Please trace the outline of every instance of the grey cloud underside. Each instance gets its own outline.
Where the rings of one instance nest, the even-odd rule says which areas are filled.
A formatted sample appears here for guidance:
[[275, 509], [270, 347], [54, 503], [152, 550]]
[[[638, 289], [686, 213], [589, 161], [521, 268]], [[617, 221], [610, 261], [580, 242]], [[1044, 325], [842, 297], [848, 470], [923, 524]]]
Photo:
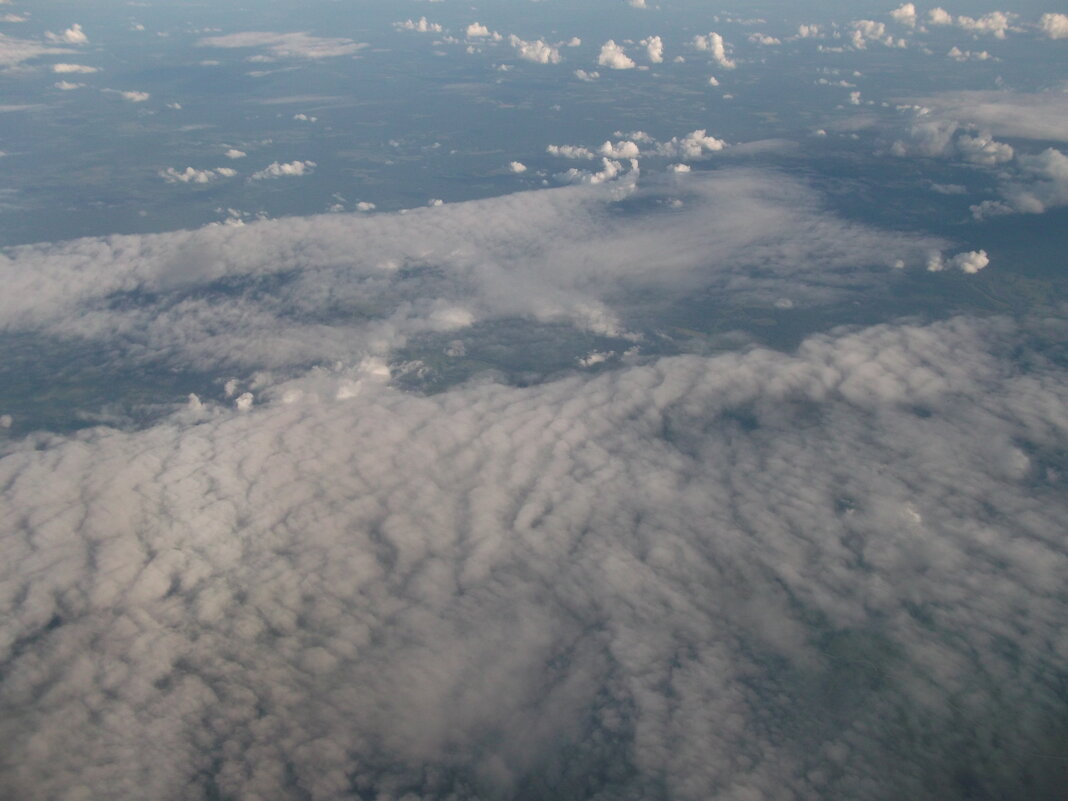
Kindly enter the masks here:
[[244, 414], [192, 409], [144, 432], [95, 430], [67, 439], [42, 437], [11, 445], [0, 463], [2, 496], [0, 782], [10, 798], [72, 799], [353, 798], [853, 799], [1055, 797], [1065, 778], [1066, 551], [1064, 541], [1068, 382], [1063, 370], [1038, 359], [1007, 361], [1025, 344], [1010, 322], [956, 320], [926, 327], [890, 326], [809, 338], [794, 356], [759, 350], [710, 358], [690, 356], [527, 388], [468, 386], [427, 398], [317, 372], [278, 389], [280, 399]]
[[565, 324], [607, 335], [626, 334], [635, 297], [678, 298], [700, 290], [729, 302], [771, 304], [788, 288], [795, 303], [825, 302], [880, 283], [886, 267], [898, 259], [919, 266], [946, 242], [930, 237], [890, 233], [844, 221], [823, 209], [819, 196], [797, 181], [770, 171], [726, 169], [637, 187], [632, 176], [605, 186], [561, 188], [401, 214], [298, 218], [146, 236], [120, 236], [10, 249], [3, 264], [6, 290], [0, 301], [0, 331], [59, 339], [103, 341], [126, 360], [164, 359], [198, 369], [275, 369], [386, 354], [415, 334], [457, 329], [478, 321], [518, 318]]

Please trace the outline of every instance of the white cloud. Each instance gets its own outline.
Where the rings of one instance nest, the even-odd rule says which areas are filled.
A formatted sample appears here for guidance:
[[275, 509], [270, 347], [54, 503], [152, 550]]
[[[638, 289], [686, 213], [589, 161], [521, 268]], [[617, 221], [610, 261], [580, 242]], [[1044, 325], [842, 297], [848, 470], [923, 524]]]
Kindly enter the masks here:
[[51, 68], [54, 73], [65, 74], [69, 73], [84, 74], [94, 73], [98, 71], [98, 68], [79, 64], [62, 63], [52, 64]]
[[597, 80], [600, 76], [599, 72], [595, 71], [586, 72], [586, 70], [576, 69], [573, 74], [580, 80], [586, 82], [591, 82]]
[[811, 38], [821, 38], [823, 35], [821, 26], [817, 24], [800, 24], [798, 30], [797, 37], [802, 39]]
[[293, 119], [298, 121], [313, 122], [317, 122], [319, 117], [312, 116], [302, 113], [298, 113], [293, 115]]
[[1040, 19], [1039, 26], [1045, 35], [1052, 39], [1057, 39], [1068, 38], [1068, 15], [1057, 13], [1044, 13]]
[[977, 219], [1009, 213], [1023, 213], [1040, 214], [1052, 208], [1068, 205], [1068, 156], [1053, 148], [1049, 148], [1036, 155], [1018, 155], [1016, 161], [1017, 173], [1004, 176], [1005, 180], [1000, 190], [1003, 199], [999, 201], [986, 201], [971, 208]]
[[296, 160], [286, 163], [273, 162], [267, 167], [250, 175], [250, 180], [259, 180], [286, 177], [297, 177], [309, 174], [317, 164], [313, 161], [307, 160]]
[[973, 18], [965, 16], [957, 16], [956, 25], [966, 31], [976, 34], [984, 33], [992, 35], [1000, 39], [1004, 39], [1007, 31], [1016, 15], [1000, 11], [996, 11], [984, 15], [978, 18]]
[[646, 4], [646, 0], [628, 0], [628, 4], [632, 7], [642, 9], [649, 8]]
[[957, 254], [947, 260], [939, 253], [932, 254], [927, 263], [927, 271], [938, 272], [947, 269], [956, 269], [967, 274], [975, 274], [989, 265], [990, 260], [985, 250], [962, 252]]
[[663, 56], [664, 48], [662, 40], [660, 36], [653, 36], [645, 39], [641, 40], [640, 44], [646, 48], [646, 54], [648, 59], [651, 63], [658, 64], [663, 62]]
[[66, 81], [59, 81], [53, 84], [55, 88], [59, 89], [63, 91], [68, 91], [84, 87], [85, 84]]
[[621, 46], [616, 44], [614, 40], [609, 40], [602, 45], [598, 58], [598, 65], [606, 67], [614, 70], [633, 69], [636, 65], [632, 58], [627, 56], [624, 50]]
[[976, 52], [970, 51], [963, 51], [954, 45], [947, 53], [947, 57], [958, 62], [975, 61], [986, 61], [992, 58], [991, 54], [985, 50]]
[[736, 62], [728, 57], [726, 44], [720, 34], [713, 32], [706, 36], [702, 35], [695, 36], [693, 40], [694, 47], [699, 50], [709, 52], [714, 61], [725, 69], [734, 69], [736, 66]]
[[490, 38], [498, 42], [503, 37], [498, 33], [492, 32], [484, 25], [475, 21], [466, 27], [466, 37], [469, 39], [486, 38]]
[[915, 28], [917, 23], [917, 12], [914, 3], [905, 3], [890, 12], [890, 16], [899, 23], [911, 28]]
[[89, 41], [80, 24], [75, 23], [69, 28], [58, 34], [49, 31], [45, 33], [45, 38], [50, 42], [70, 44], [85, 44]]
[[168, 183], [184, 183], [205, 184], [213, 181], [220, 177], [232, 177], [237, 174], [235, 170], [225, 167], [214, 169], [199, 170], [192, 167], [188, 167], [181, 171], [174, 168], [170, 168], [160, 171], [159, 175]]
[[150, 93], [141, 91], [132, 90], [128, 91], [117, 91], [126, 101], [138, 103], [147, 101], [151, 97]]
[[247, 153], [238, 149], [230, 148], [224, 154], [227, 158], [232, 159], [238, 159], [246, 157]]
[[681, 158], [689, 160], [698, 159], [708, 153], [717, 152], [728, 146], [726, 142], [708, 134], [703, 128], [692, 132], [681, 138], [675, 137], [668, 141], [657, 145], [656, 152], [661, 155], [673, 158]]
[[635, 159], [640, 157], [641, 153], [638, 145], [635, 141], [621, 140], [614, 143], [610, 141], [605, 141], [597, 151], [602, 156], [613, 159]]
[[1053, 91], [1030, 93], [1001, 90], [997, 91], [971, 91], [947, 92], [904, 100], [924, 107], [924, 113], [941, 121], [959, 123], [983, 129], [994, 135], [1038, 140], [1068, 142], [1068, 93]]
[[940, 7], [936, 7], [928, 12], [928, 23], [934, 25], [952, 25], [954, 22], [953, 16], [944, 9]]
[[508, 38], [509, 43], [515, 50], [520, 59], [542, 64], [558, 64], [562, 59], [558, 47], [550, 45], [540, 39], [533, 41], [525, 41], [512, 33]]
[[523, 173], [527, 171], [527, 167], [522, 163], [517, 161], [513, 161], [509, 163], [509, 170], [513, 173], [519, 174]]
[[572, 159], [590, 159], [594, 158], [594, 153], [587, 148], [583, 147], [568, 145], [548, 145], [545, 151], [552, 155]]
[[424, 15], [417, 22], [410, 19], [400, 22], [394, 23], [394, 27], [399, 30], [405, 30], [421, 32], [432, 32], [439, 33], [443, 31], [443, 25], [436, 23], [430, 23]]
[[[380, 361], [308, 373], [271, 393], [250, 386], [225, 404], [198, 400], [162, 423], [133, 433], [107, 429], [26, 440], [0, 458], [1, 630], [5, 678], [0, 714], [5, 786], [17, 798], [341, 798], [354, 795], [422, 799], [520, 797], [525, 788], [547, 786], [545, 797], [662, 798], [691, 801], [715, 798], [922, 798], [933, 787], [946, 799], [957, 787], [944, 766], [967, 763], [970, 794], [1008, 798], [1019, 777], [1004, 773], [1006, 739], [1020, 756], [1054, 753], [1064, 701], [1049, 672], [1065, 655], [1062, 530], [1068, 507], [1055, 467], [1068, 442], [1065, 371], [1038, 358], [1030, 369], [999, 355], [1027, 345], [1013, 324], [994, 318], [922, 326], [890, 325], [810, 337], [789, 355], [756, 348], [740, 353], [672, 358], [522, 388], [479, 382], [428, 397], [392, 389]], [[1061, 772], [1038, 757], [1029, 784], [1036, 798], [1057, 796]]]
[[368, 45], [343, 38], [317, 37], [304, 32], [282, 33], [251, 31], [202, 38], [197, 42], [197, 46], [221, 48], [264, 48], [275, 58], [292, 58], [319, 59], [353, 55]]
[[56, 55], [70, 53], [69, 49], [50, 47], [38, 42], [10, 37], [0, 33], [0, 67], [10, 67], [32, 59], [47, 55]]
[[361, 201], [356, 204], [356, 210], [359, 212], [367, 212], [375, 210], [378, 207], [372, 202], [365, 201]]
[[761, 33], [753, 33], [748, 36], [748, 40], [749, 42], [765, 46], [781, 45], [781, 40], [775, 37]]

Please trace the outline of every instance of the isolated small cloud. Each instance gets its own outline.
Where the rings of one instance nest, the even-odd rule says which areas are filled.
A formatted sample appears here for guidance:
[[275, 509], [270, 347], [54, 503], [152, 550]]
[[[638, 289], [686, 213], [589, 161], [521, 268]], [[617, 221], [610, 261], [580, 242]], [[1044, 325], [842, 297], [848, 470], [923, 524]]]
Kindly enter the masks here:
[[598, 65], [602, 66], [615, 70], [622, 70], [635, 68], [636, 64], [631, 58], [627, 56], [623, 48], [610, 39], [602, 45], [598, 58]]
[[759, 45], [766, 46], [781, 45], [781, 40], [775, 37], [761, 33], [753, 33], [748, 36], [748, 41]]
[[694, 37], [693, 42], [694, 47], [700, 51], [709, 52], [713, 60], [718, 64], [725, 69], [734, 69], [737, 63], [727, 55], [727, 46], [723, 38], [719, 33], [712, 32], [707, 35], [698, 35]]
[[1004, 39], [1013, 19], [1017, 15], [999, 11], [995, 11], [976, 18], [961, 15], [957, 17], [956, 25], [964, 30], [974, 34], [990, 34], [1000, 39]]
[[985, 61], [993, 58], [988, 51], [962, 51], [959, 47], [953, 46], [947, 53], [947, 57], [958, 62], [977, 61]]
[[519, 174], [526, 172], [528, 168], [522, 163], [518, 161], [511, 161], [509, 164], [509, 170], [513, 173]]
[[573, 74], [580, 80], [586, 82], [591, 82], [599, 79], [600, 75], [598, 71], [588, 71], [581, 69], [576, 69]]
[[441, 24], [428, 22], [427, 18], [424, 16], [415, 21], [409, 19], [402, 22], [398, 22], [394, 23], [394, 27], [398, 30], [404, 30], [420, 32], [432, 32], [439, 33], [443, 31], [443, 27]]
[[927, 263], [927, 271], [937, 272], [949, 269], [955, 269], [968, 274], [975, 274], [989, 265], [990, 260], [985, 250], [958, 253], [947, 260], [939, 253], [932, 254]]
[[223, 168], [199, 170], [192, 167], [188, 167], [181, 171], [174, 168], [167, 168], [159, 173], [164, 180], [169, 183], [206, 184], [216, 180], [221, 177], [234, 177], [238, 172], [230, 168]]
[[649, 7], [646, 4], [646, 0], [628, 0], [628, 5], [634, 8], [645, 9]]
[[227, 158], [234, 159], [238, 159], [246, 157], [247, 153], [238, 149], [230, 148], [224, 154]]
[[75, 23], [69, 28], [58, 34], [49, 31], [45, 33], [45, 38], [50, 42], [70, 44], [87, 44], [89, 41], [80, 24]]
[[562, 59], [558, 47], [550, 45], [541, 39], [533, 41], [526, 41], [513, 34], [508, 37], [509, 43], [521, 59], [535, 63], [544, 64], [558, 64]]
[[565, 145], [548, 145], [545, 151], [551, 155], [571, 159], [590, 159], [594, 158], [594, 153], [587, 148], [579, 146]]
[[55, 88], [65, 91], [68, 91], [84, 87], [86, 84], [72, 82], [64, 80], [63, 81], [59, 81], [53, 84]]
[[1068, 15], [1060, 13], [1044, 13], [1040, 19], [1039, 26], [1045, 35], [1052, 39], [1057, 39], [1068, 38]]
[[260, 180], [287, 177], [299, 177], [310, 173], [316, 167], [316, 162], [308, 160], [297, 160], [287, 163], [273, 162], [267, 167], [250, 175], [251, 180]]
[[118, 91], [122, 98], [130, 102], [137, 103], [145, 102], [151, 97], [150, 93], [141, 91], [132, 90]]
[[98, 72], [98, 68], [84, 65], [67, 63], [58, 63], [52, 65], [52, 72], [62, 74], [88, 74]]
[[713, 136], [708, 135], [705, 129], [698, 129], [681, 138], [675, 137], [668, 141], [660, 144], [656, 147], [656, 154], [664, 156], [692, 160], [700, 158], [708, 153], [717, 152], [727, 147], [726, 142]]
[[897, 22], [908, 27], [913, 28], [917, 26], [917, 11], [914, 3], [905, 3], [890, 12], [890, 17]]
[[468, 39], [491, 38], [498, 41], [502, 38], [500, 34], [492, 31], [486, 26], [476, 21], [467, 26], [466, 31], [466, 36]]
[[654, 36], [641, 40], [640, 44], [645, 47], [648, 60], [652, 63], [657, 64], [664, 62], [663, 56], [664, 48], [662, 40], [660, 36]]
[[943, 8], [936, 7], [928, 11], [928, 23], [932, 25], [952, 25], [954, 21], [953, 16]]

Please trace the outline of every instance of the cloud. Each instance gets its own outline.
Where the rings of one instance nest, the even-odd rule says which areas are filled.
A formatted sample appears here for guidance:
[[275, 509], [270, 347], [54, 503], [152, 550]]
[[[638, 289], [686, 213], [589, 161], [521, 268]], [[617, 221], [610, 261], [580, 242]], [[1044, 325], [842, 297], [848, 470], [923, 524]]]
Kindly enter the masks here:
[[914, 3], [905, 3], [890, 12], [890, 16], [897, 22], [911, 28], [915, 28], [917, 23], [917, 12]]
[[947, 57], [958, 62], [975, 61], [986, 61], [992, 58], [991, 54], [985, 50], [976, 52], [972, 51], [963, 51], [954, 45], [947, 53]]
[[616, 44], [614, 40], [609, 40], [602, 45], [598, 58], [598, 65], [606, 67], [615, 70], [633, 69], [637, 64], [631, 58], [627, 56], [624, 50], [621, 46]]
[[640, 44], [646, 48], [646, 54], [648, 59], [651, 63], [658, 64], [663, 62], [663, 55], [664, 49], [662, 40], [660, 36], [653, 36], [641, 40]]
[[66, 81], [59, 81], [53, 84], [55, 88], [59, 89], [63, 91], [68, 91], [84, 87], [86, 85], [84, 84]]
[[1052, 91], [1030, 93], [999, 90], [945, 92], [901, 101], [921, 105], [928, 115], [945, 122], [954, 122], [983, 129], [993, 135], [1045, 141], [1068, 142], [1068, 93]]
[[474, 22], [467, 26], [466, 31], [466, 36], [468, 39], [485, 38], [490, 38], [497, 41], [503, 38], [500, 33], [492, 32], [485, 26], [478, 22]]
[[170, 168], [160, 171], [159, 175], [168, 183], [185, 183], [204, 184], [209, 183], [221, 177], [232, 177], [237, 174], [235, 170], [225, 167], [213, 169], [199, 170], [188, 166], [184, 171], [179, 171], [174, 168]]
[[962, 252], [946, 260], [940, 253], [932, 254], [927, 263], [927, 270], [931, 272], [938, 272], [947, 269], [957, 269], [967, 274], [975, 274], [989, 265], [990, 260], [985, 250]]
[[238, 149], [232, 148], [226, 150], [224, 154], [227, 158], [236, 160], [247, 156], [247, 153]]
[[520, 174], [526, 172], [528, 168], [522, 163], [517, 161], [513, 161], [509, 163], [509, 171], [513, 173]]
[[587, 148], [583, 147], [567, 145], [548, 145], [545, 151], [552, 155], [572, 159], [590, 159], [594, 158], [594, 153]]
[[1011, 323], [995, 318], [924, 326], [892, 325], [811, 337], [790, 355], [759, 349], [710, 357], [684, 356], [521, 388], [483, 382], [425, 397], [386, 386], [381, 363], [311, 372], [269, 394], [241, 384], [226, 405], [200, 401], [142, 432], [97, 430], [16, 443], [0, 459], [4, 692], [0, 697], [0, 776], [14, 797], [287, 798], [405, 797], [808, 798], [1010, 797], [1025, 770], [1033, 797], [1056, 797], [1062, 770], [1048, 758], [1063, 737], [1065, 701], [1055, 678], [1065, 654], [1062, 525], [1068, 511], [1056, 460], [1068, 444], [1065, 371], [1046, 360], [1006, 361], [1028, 341]]
[[1039, 26], [1045, 35], [1052, 39], [1057, 39], [1068, 38], [1068, 15], [1057, 13], [1044, 13], [1040, 19]]
[[937, 7], [928, 11], [928, 23], [934, 25], [953, 25], [953, 17], [944, 9], [940, 7]]
[[138, 103], [147, 101], [151, 97], [150, 93], [139, 91], [118, 91], [117, 93], [121, 95], [124, 99], [130, 102]]
[[727, 47], [721, 35], [717, 33], [713, 32], [706, 36], [702, 35], [695, 36], [693, 40], [694, 47], [699, 50], [709, 52], [715, 62], [725, 69], [734, 69], [736, 66], [736, 62], [727, 56]]
[[508, 38], [509, 43], [515, 50], [520, 59], [542, 64], [558, 64], [562, 59], [558, 47], [550, 45], [540, 39], [533, 41], [524, 41], [512, 33]]
[[1004, 39], [1013, 19], [1017, 16], [1011, 13], [996, 11], [984, 15], [978, 18], [973, 18], [965, 16], [958, 16], [956, 22], [957, 26], [973, 34], [990, 34], [1000, 39]]
[[591, 82], [597, 80], [600, 76], [599, 72], [595, 71], [587, 72], [586, 70], [576, 69], [573, 74], [580, 80], [586, 82]]
[[69, 28], [58, 34], [49, 31], [45, 33], [45, 37], [48, 41], [56, 43], [75, 44], [85, 44], [89, 41], [87, 36], [82, 29], [80, 24], [75, 23]]
[[254, 180], [272, 179], [281, 177], [300, 176], [309, 174], [316, 166], [315, 162], [308, 160], [296, 160], [286, 163], [273, 162], [265, 168], [252, 174], [249, 179]]
[[421, 32], [432, 32], [439, 33], [443, 31], [443, 27], [441, 24], [428, 22], [425, 16], [414, 22], [410, 19], [394, 23], [394, 27], [398, 30], [405, 30]]
[[11, 67], [26, 61], [46, 55], [59, 55], [73, 52], [67, 49], [51, 47], [43, 45], [38, 42], [10, 37], [0, 33], [0, 67]]
[[683, 158], [689, 160], [698, 159], [708, 153], [717, 152], [728, 146], [726, 142], [708, 134], [703, 128], [692, 132], [681, 138], [675, 137], [668, 141], [657, 145], [656, 152], [660, 155], [672, 158]]
[[1068, 156], [1052, 147], [1038, 154], [1032, 155], [1018, 155], [1016, 161], [1017, 173], [1005, 175], [1000, 191], [1003, 199], [999, 201], [986, 201], [971, 208], [975, 217], [981, 218], [1010, 213], [1043, 213], [1051, 208], [1068, 205]]
[[54, 73], [65, 74], [73, 73], [76, 74], [88, 74], [98, 72], [98, 68], [94, 67], [77, 64], [63, 63], [55, 63], [51, 68]]
[[778, 45], [782, 43], [780, 39], [772, 36], [760, 33], [749, 34], [748, 41], [764, 46], [769, 46]]
[[250, 31], [202, 38], [197, 42], [197, 46], [221, 48], [258, 48], [265, 49], [275, 58], [290, 58], [318, 59], [353, 55], [368, 45], [343, 38], [317, 37], [304, 32], [280, 33]]

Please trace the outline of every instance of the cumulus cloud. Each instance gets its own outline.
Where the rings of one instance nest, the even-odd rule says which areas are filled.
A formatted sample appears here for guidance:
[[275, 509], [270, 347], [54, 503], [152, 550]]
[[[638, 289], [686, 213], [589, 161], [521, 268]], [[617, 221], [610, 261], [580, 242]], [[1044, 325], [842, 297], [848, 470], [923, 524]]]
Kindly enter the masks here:
[[542, 64], [558, 64], [562, 59], [558, 47], [551, 45], [540, 39], [533, 41], [526, 41], [511, 33], [508, 38], [509, 43], [521, 59]]
[[600, 75], [597, 71], [588, 71], [581, 69], [576, 69], [573, 74], [580, 80], [586, 82], [591, 82], [599, 79]]
[[466, 27], [466, 36], [468, 39], [485, 38], [491, 38], [495, 40], [499, 40], [503, 37], [498, 33], [492, 32], [484, 25], [475, 21]]
[[890, 12], [890, 16], [897, 22], [911, 28], [916, 27], [917, 21], [917, 11], [914, 3], [905, 3]]
[[56, 55], [74, 52], [68, 49], [51, 47], [31, 40], [25, 40], [7, 36], [0, 32], [0, 67], [11, 67], [26, 61], [46, 55]]
[[734, 69], [736, 66], [736, 62], [727, 56], [727, 46], [722, 36], [716, 32], [712, 32], [707, 35], [698, 35], [693, 38], [693, 45], [697, 50], [709, 52], [714, 62], [726, 69]]
[[313, 161], [307, 160], [296, 160], [286, 163], [273, 162], [267, 167], [250, 175], [250, 180], [259, 180], [286, 177], [297, 177], [309, 174], [317, 164]]
[[566, 145], [548, 145], [545, 151], [551, 155], [571, 159], [590, 159], [594, 158], [594, 153], [587, 148], [578, 146]]
[[990, 260], [985, 250], [958, 253], [947, 260], [939, 253], [932, 254], [927, 263], [927, 270], [931, 272], [937, 272], [948, 269], [956, 269], [967, 274], [975, 274], [989, 265]]
[[224, 167], [213, 169], [198, 170], [192, 167], [188, 167], [181, 171], [172, 167], [161, 171], [159, 175], [168, 183], [185, 183], [204, 184], [209, 183], [221, 177], [232, 177], [236, 175], [236, 170]]
[[947, 57], [958, 62], [975, 61], [983, 61], [990, 60], [992, 57], [988, 51], [963, 51], [954, 45], [947, 53]]
[[760, 349], [714, 357], [686, 356], [523, 388], [480, 383], [425, 398], [389, 388], [381, 362], [310, 373], [267, 394], [242, 387], [225, 407], [194, 399], [171, 419], [137, 433], [104, 429], [10, 445], [0, 460], [2, 690], [0, 776], [12, 797], [154, 798], [404, 798], [576, 797], [673, 799], [1011, 797], [1024, 768], [1034, 797], [1055, 797], [1064, 771], [1050, 759], [1064, 733], [1064, 699], [1056, 679], [1067, 652], [1063, 579], [1068, 562], [1061, 535], [1068, 508], [1055, 461], [1068, 445], [1065, 372], [1042, 359], [1008, 365], [1000, 355], [1026, 345], [1012, 324], [996, 319], [874, 328], [809, 338], [791, 355]]
[[990, 34], [1000, 39], [1004, 39], [1012, 21], [1017, 16], [1010, 13], [995, 11], [976, 18], [961, 15], [957, 17], [956, 22], [957, 26], [973, 34]]
[[59, 81], [53, 84], [55, 88], [59, 89], [63, 91], [68, 91], [84, 87], [85, 84], [67, 81]]
[[1068, 15], [1057, 13], [1046, 13], [1041, 16], [1039, 26], [1045, 35], [1052, 39], [1068, 38]]
[[75, 23], [69, 28], [58, 34], [48, 31], [45, 34], [45, 38], [50, 42], [70, 44], [85, 44], [89, 41], [80, 24]]
[[651, 63], [658, 64], [663, 62], [663, 56], [664, 48], [662, 40], [660, 36], [654, 36], [641, 40], [640, 44], [646, 48], [646, 56]]
[[754, 33], [749, 35], [748, 40], [752, 43], [758, 44], [764, 46], [769, 46], [778, 45], [782, 43], [780, 39], [763, 33]]
[[424, 15], [416, 21], [409, 19], [402, 22], [398, 22], [394, 23], [394, 27], [398, 30], [404, 30], [422, 32], [432, 32], [439, 33], [443, 31], [443, 25], [436, 23], [430, 23]]
[[928, 23], [932, 25], [952, 25], [954, 21], [954, 17], [941, 7], [936, 7], [928, 11]]
[[1068, 205], [1068, 156], [1053, 147], [1038, 154], [1032, 155], [1019, 155], [1016, 160], [1017, 172], [1005, 176], [1000, 191], [1003, 199], [998, 201], [987, 201], [972, 207], [973, 214], [978, 218], [1010, 213], [1043, 213], [1051, 208]]
[[226, 150], [224, 154], [227, 158], [234, 160], [246, 157], [248, 153], [235, 148], [231, 148]]
[[343, 38], [317, 37], [304, 32], [279, 33], [250, 31], [202, 38], [197, 42], [197, 46], [221, 48], [251, 48], [264, 49], [275, 58], [290, 58], [319, 59], [353, 55], [368, 45]]
[[656, 145], [656, 152], [660, 155], [672, 158], [698, 159], [708, 153], [717, 152], [728, 146], [726, 142], [708, 134], [703, 128], [692, 132], [683, 137], [674, 137], [670, 140]]
[[616, 70], [631, 69], [635, 67], [636, 63], [631, 58], [627, 56], [623, 48], [610, 39], [602, 45], [598, 58], [598, 65], [610, 68]]
[[130, 102], [138, 103], [147, 101], [151, 97], [150, 93], [136, 90], [121, 90], [116, 92], [124, 99]]
[[924, 115], [948, 123], [958, 123], [989, 131], [992, 135], [1046, 141], [1068, 142], [1068, 93], [1055, 91], [1029, 93], [1006, 90], [944, 92], [903, 101], [920, 106]]
[[527, 171], [527, 167], [522, 163], [518, 161], [513, 161], [509, 163], [509, 171], [514, 173], [519, 174], [523, 173]]

